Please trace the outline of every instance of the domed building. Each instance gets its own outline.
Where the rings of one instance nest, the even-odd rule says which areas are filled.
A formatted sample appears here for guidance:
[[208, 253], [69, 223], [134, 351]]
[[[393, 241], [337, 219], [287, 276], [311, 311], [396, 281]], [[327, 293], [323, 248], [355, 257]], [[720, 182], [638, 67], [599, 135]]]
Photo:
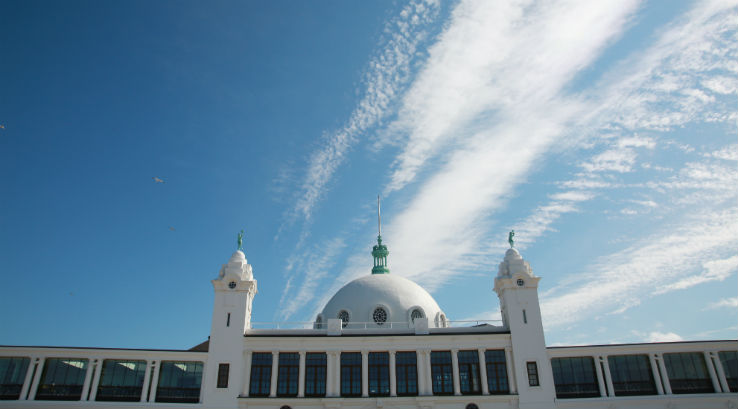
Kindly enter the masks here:
[[502, 322], [492, 326], [450, 322], [433, 297], [416, 283], [390, 273], [387, 263], [389, 253], [380, 233], [372, 252], [374, 263], [371, 273], [349, 282], [333, 295], [308, 329], [251, 328], [251, 307], [258, 290], [256, 276], [240, 246], [211, 282], [215, 293], [209, 340], [187, 351], [0, 346], [0, 408], [195, 408], [314, 409], [337, 408], [465, 409], [686, 408], [738, 408], [738, 344], [737, 340], [555, 347], [546, 347], [538, 297], [538, 278], [529, 264], [511, 244], [492, 279], [501, 306]]

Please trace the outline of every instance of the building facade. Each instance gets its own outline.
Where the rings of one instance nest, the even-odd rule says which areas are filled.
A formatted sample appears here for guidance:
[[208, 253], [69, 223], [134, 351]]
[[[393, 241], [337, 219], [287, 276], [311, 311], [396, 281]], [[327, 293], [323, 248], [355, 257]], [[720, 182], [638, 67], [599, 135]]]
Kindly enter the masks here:
[[91, 407], [111, 408], [164, 407], [297, 409], [350, 407], [433, 408], [475, 409], [480, 408], [738, 408], [738, 344], [737, 340], [564, 347], [546, 347], [538, 298], [539, 278], [515, 248], [508, 249], [494, 279], [494, 290], [501, 301], [502, 323], [477, 323], [457, 325], [449, 320], [431, 295], [412, 281], [391, 274], [387, 266], [388, 251], [380, 237], [372, 252], [374, 259], [372, 273], [346, 284], [329, 301], [314, 322], [304, 328], [252, 328], [251, 308], [258, 284], [243, 252], [237, 250], [212, 282], [215, 293], [210, 340], [187, 351], [0, 346], [0, 408], [68, 408]]

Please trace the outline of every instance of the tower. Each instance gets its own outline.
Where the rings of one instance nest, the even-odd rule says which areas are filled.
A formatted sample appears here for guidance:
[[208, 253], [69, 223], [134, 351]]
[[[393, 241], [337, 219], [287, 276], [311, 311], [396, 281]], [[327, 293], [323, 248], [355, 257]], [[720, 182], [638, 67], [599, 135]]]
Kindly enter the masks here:
[[512, 364], [516, 375], [520, 408], [550, 408], [555, 406], [555, 390], [550, 362], [545, 343], [537, 289], [540, 278], [534, 275], [529, 264], [512, 245], [512, 232], [510, 238], [511, 248], [507, 250], [504, 260], [500, 264], [494, 288], [500, 300], [503, 324], [510, 332], [512, 348]]
[[212, 281], [215, 293], [207, 366], [204, 389], [209, 407], [237, 407], [237, 398], [241, 392], [244, 363], [243, 348], [245, 330], [251, 327], [251, 312], [253, 299], [257, 291], [257, 281], [253, 278], [252, 268], [241, 249], [239, 235], [239, 250], [233, 253], [229, 261], [221, 267], [218, 277]]

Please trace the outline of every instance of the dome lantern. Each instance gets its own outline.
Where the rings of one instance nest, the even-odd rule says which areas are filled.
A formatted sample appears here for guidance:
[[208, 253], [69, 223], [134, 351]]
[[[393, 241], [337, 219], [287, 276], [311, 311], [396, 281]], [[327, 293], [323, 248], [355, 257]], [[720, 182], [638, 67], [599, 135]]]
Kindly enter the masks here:
[[389, 253], [386, 245], [382, 244], [381, 231], [381, 217], [380, 196], [377, 197], [378, 217], [378, 229], [377, 244], [373, 247], [372, 254], [374, 261], [374, 265], [372, 269], [372, 274], [389, 274], [390, 270], [387, 266], [387, 257]]

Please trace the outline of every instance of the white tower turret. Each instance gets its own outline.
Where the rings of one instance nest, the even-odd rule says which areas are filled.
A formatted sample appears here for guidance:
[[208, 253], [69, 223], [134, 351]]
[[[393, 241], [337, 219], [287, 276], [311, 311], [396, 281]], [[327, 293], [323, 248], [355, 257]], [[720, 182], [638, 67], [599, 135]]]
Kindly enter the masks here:
[[[519, 392], [519, 405], [520, 409], [533, 408], [551, 408], [555, 406], [555, 390], [550, 362], [546, 349], [537, 289], [540, 277], [534, 276], [531, 268], [516, 249], [511, 247], [506, 253], [504, 260], [500, 265], [494, 288], [499, 297], [504, 326], [510, 330], [512, 347], [512, 359]], [[512, 233], [510, 241], [512, 246]]]
[[241, 392], [244, 361], [243, 353], [244, 333], [251, 325], [251, 312], [253, 299], [257, 291], [257, 282], [253, 276], [251, 265], [247, 263], [244, 253], [240, 249], [241, 237], [239, 234], [239, 248], [222, 267], [217, 278], [212, 281], [215, 293], [207, 368], [204, 388], [209, 408], [237, 407], [237, 398]]

